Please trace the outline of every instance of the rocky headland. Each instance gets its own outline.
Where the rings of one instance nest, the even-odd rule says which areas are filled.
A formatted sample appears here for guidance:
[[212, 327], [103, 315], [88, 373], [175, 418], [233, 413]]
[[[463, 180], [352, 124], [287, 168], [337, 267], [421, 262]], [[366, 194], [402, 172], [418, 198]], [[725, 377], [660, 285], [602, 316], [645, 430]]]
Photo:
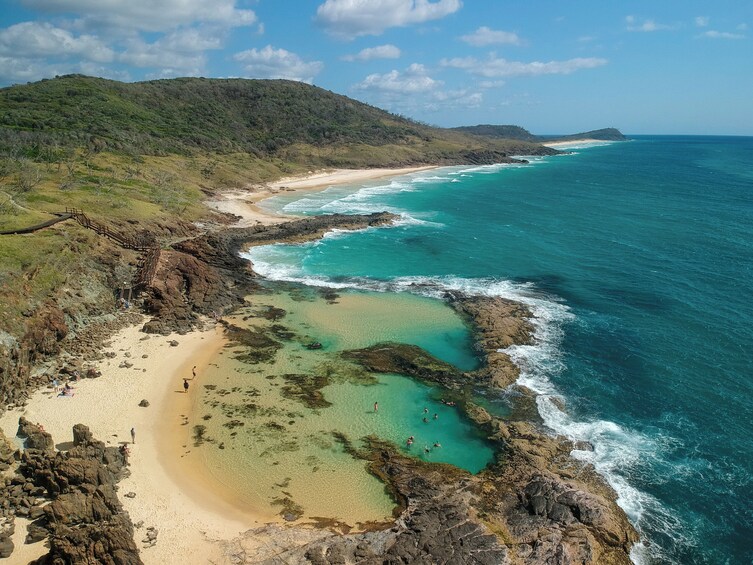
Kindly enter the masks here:
[[[384, 482], [397, 504], [394, 522], [364, 532], [343, 534], [324, 527], [315, 529], [276, 525], [253, 529], [221, 545], [227, 563], [433, 563], [629, 564], [629, 551], [638, 536], [615, 501], [617, 495], [592, 468], [570, 457], [573, 445], [564, 438], [553, 437], [538, 423], [532, 394], [522, 389], [509, 419], [496, 418], [472, 401], [473, 389], [507, 389], [517, 378], [518, 370], [503, 350], [510, 345], [532, 343], [535, 338], [531, 312], [522, 304], [498, 298], [467, 297], [457, 294], [445, 297], [471, 326], [483, 363], [477, 371], [463, 372], [414, 346], [389, 342], [343, 354], [368, 371], [400, 373], [444, 388], [465, 416], [483, 431], [496, 450], [496, 461], [477, 476], [447, 465], [427, 463], [403, 456], [392, 446], [371, 437], [366, 447], [351, 454], [366, 461], [370, 471]], [[126, 455], [93, 439], [84, 426], [74, 430], [74, 443], [56, 452], [50, 435], [27, 421], [18, 430], [27, 447], [16, 451], [4, 440], [0, 462], [7, 470], [3, 511], [5, 532], [12, 531], [12, 516], [27, 516], [33, 520], [35, 536], [48, 537], [51, 552], [38, 563], [140, 563], [130, 520], [116, 497], [116, 481], [127, 472]], [[185, 239], [161, 251], [154, 275], [144, 295], [143, 309], [152, 316], [142, 331], [154, 333], [184, 333], [201, 326], [207, 316], [218, 316], [237, 307], [256, 290], [257, 280], [250, 265], [237, 254], [246, 246], [280, 241], [295, 242], [316, 238], [333, 229], [358, 229], [389, 224], [394, 216], [384, 213], [365, 216], [324, 216], [241, 229], [226, 228]], [[89, 371], [74, 359], [81, 350], [67, 330], [63, 317], [52, 304], [35, 354], [56, 366], [56, 372]], [[26, 382], [28, 390], [48, 384], [34, 376], [18, 382], [8, 369], [3, 374], [6, 404], [23, 403], [25, 396], [7, 392], [15, 383]], [[134, 321], [126, 313], [90, 332], [90, 354], [113, 327]], [[0, 534], [0, 549], [10, 555], [9, 535]], [[26, 363], [12, 364], [18, 374], [30, 374]]]

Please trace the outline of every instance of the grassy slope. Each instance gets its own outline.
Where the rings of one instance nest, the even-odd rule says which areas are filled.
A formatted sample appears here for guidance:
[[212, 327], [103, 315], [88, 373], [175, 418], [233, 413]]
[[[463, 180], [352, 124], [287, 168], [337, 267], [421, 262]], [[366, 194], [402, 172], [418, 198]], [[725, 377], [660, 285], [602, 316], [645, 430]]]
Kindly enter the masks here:
[[[471, 152], [491, 152], [494, 156], [541, 152], [541, 147], [520, 142], [491, 140], [426, 126], [310, 85], [289, 81], [225, 80], [190, 78], [129, 84], [84, 76], [70, 76], [0, 89], [0, 230], [27, 226], [51, 218], [50, 214], [72, 205], [123, 230], [149, 229], [167, 236], [188, 233], [190, 223], [209, 215], [201, 201], [210, 193], [323, 167], [368, 167], [463, 163]], [[0, 329], [20, 336], [29, 313], [62, 289], [86, 286], [83, 276], [115, 252], [69, 221], [44, 231], [22, 236], [0, 236]], [[95, 270], [98, 284], [112, 284], [134, 269], [126, 265], [116, 276], [114, 266]]]

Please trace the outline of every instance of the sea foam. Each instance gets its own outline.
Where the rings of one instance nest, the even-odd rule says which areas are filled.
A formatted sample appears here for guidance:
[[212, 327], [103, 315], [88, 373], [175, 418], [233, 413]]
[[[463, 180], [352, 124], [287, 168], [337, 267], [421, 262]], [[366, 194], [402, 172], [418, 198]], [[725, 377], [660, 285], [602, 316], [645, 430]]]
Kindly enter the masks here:
[[[532, 344], [511, 346], [504, 350], [521, 370], [517, 383], [537, 393], [537, 406], [544, 423], [553, 431], [583, 445], [590, 445], [593, 449], [573, 450], [572, 456], [590, 464], [603, 476], [618, 495], [617, 502], [640, 532], [642, 524], [652, 522], [649, 528], [667, 532], [675, 544], [691, 543], [691, 537], [683, 536], [679, 521], [654, 498], [632, 486], [627, 479], [632, 472], [641, 473], [642, 461], [657, 457], [663, 446], [646, 436], [606, 420], [578, 421], [562, 409], [562, 396], [551, 380], [565, 369], [561, 344], [567, 324], [576, 320], [570, 308], [555, 296], [541, 292], [531, 283], [521, 283], [492, 278], [434, 277], [399, 277], [387, 280], [378, 280], [365, 277], [342, 277], [334, 278], [306, 273], [297, 254], [294, 258], [284, 251], [290, 247], [282, 244], [251, 248], [243, 255], [254, 263], [254, 271], [271, 280], [302, 283], [311, 286], [386, 292], [409, 292], [442, 299], [448, 292], [459, 292], [469, 296], [498, 296], [526, 304], [533, 314], [534, 339]], [[439, 184], [481, 174], [494, 174], [503, 169], [530, 166], [523, 164], [500, 164], [471, 167], [457, 167], [406, 176], [341, 195], [322, 199], [306, 198], [287, 204], [283, 211], [301, 213], [368, 213], [386, 210], [399, 215], [401, 226], [441, 225], [417, 218], [405, 211], [385, 205], [379, 201], [384, 195], [429, 188], [434, 181]], [[630, 559], [640, 564], [666, 558], [659, 547], [635, 544]], [[546, 157], [533, 156], [527, 158], [531, 164], [545, 163]], [[335, 231], [326, 238], [347, 237], [350, 232]], [[317, 243], [299, 244], [315, 248]], [[609, 142], [582, 146], [606, 145]]]

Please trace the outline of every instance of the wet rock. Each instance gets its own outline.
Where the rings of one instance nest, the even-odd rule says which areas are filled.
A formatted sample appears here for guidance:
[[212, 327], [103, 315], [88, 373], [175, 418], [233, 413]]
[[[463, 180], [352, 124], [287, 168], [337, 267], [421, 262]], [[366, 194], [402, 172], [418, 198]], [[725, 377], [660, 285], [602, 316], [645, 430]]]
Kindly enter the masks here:
[[503, 388], [513, 383], [519, 377], [519, 369], [502, 350], [514, 345], [532, 344], [534, 339], [534, 330], [530, 321], [533, 317], [532, 312], [523, 304], [498, 297], [469, 297], [456, 293], [449, 293], [448, 297], [452, 306], [469, 320], [474, 329], [474, 337], [479, 348], [483, 352], [485, 364], [477, 373], [479, 378], [490, 381], [492, 385]]
[[348, 351], [341, 353], [344, 359], [357, 363], [369, 371], [377, 373], [398, 373], [414, 377], [426, 382], [439, 384], [449, 389], [455, 389], [470, 382], [466, 376], [452, 365], [434, 357], [418, 346], [399, 343], [385, 342], [361, 349]]

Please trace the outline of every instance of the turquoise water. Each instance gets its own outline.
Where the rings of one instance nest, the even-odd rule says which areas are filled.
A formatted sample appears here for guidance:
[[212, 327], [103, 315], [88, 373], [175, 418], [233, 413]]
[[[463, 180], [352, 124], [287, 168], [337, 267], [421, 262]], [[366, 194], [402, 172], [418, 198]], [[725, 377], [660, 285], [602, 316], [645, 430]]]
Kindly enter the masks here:
[[[354, 525], [391, 520], [395, 504], [383, 483], [367, 471], [364, 461], [351, 455], [333, 433], [343, 436], [352, 447], [361, 448], [367, 435], [391, 442], [404, 453], [434, 463], [448, 463], [475, 473], [494, 460], [494, 450], [457, 408], [442, 404], [443, 390], [400, 375], [385, 374], [373, 375], [342, 359], [341, 352], [391, 341], [412, 343], [443, 356], [447, 361], [477, 365], [477, 360], [470, 355], [470, 335], [462, 319], [443, 301], [407, 293], [389, 293], [346, 290], [324, 299], [319, 292], [306, 286], [271, 283], [274, 293], [257, 293], [249, 298], [251, 305], [226, 317], [232, 324], [277, 337], [281, 346], [275, 355], [252, 363], [241, 355], [248, 349], [234, 344], [219, 351], [204, 370], [192, 419], [203, 426], [203, 448], [198, 451], [205, 468], [233, 503], [270, 517], [289, 510], [282, 500], [294, 501], [304, 521], [323, 518]], [[313, 384], [314, 376], [323, 378], [318, 384], [323, 402], [317, 402], [312, 390], [296, 383]], [[264, 315], [271, 307], [278, 310], [274, 321]], [[314, 340], [323, 346], [312, 350], [307, 347]], [[408, 437], [414, 436], [413, 445], [407, 446]]]
[[[528, 303], [536, 314], [537, 344], [509, 350], [524, 371], [520, 381], [539, 393], [538, 406], [546, 422], [554, 431], [591, 442], [596, 450], [573, 454], [594, 464], [620, 494], [619, 502], [648, 543], [633, 550], [636, 563], [753, 563], [753, 443], [753, 367], [750, 350], [753, 333], [753, 138], [715, 137], [637, 137], [629, 142], [583, 147], [571, 155], [532, 159], [531, 165], [440, 169], [362, 186], [332, 188], [316, 193], [281, 197], [266, 202], [272, 209], [301, 214], [390, 210], [403, 215], [397, 227], [333, 234], [317, 244], [255, 248], [250, 254], [258, 271], [273, 279], [296, 280], [310, 284], [414, 292], [438, 296], [446, 289], [513, 297]], [[555, 396], [565, 401], [565, 413], [550, 400]]]

